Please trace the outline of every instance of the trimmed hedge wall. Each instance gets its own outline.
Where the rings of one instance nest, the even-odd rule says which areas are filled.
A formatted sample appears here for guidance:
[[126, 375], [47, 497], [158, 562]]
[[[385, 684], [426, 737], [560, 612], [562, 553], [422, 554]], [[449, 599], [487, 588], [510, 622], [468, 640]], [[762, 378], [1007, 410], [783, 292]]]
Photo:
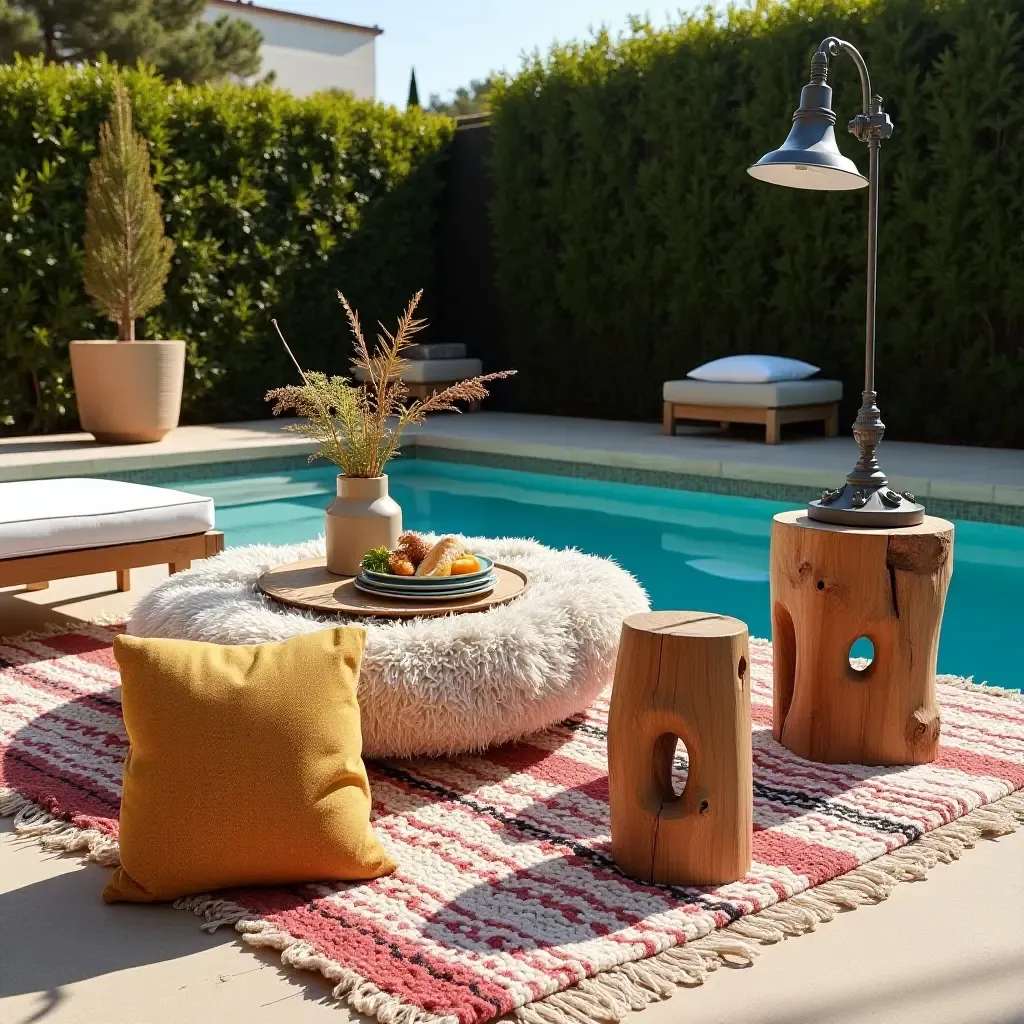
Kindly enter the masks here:
[[[796, 0], [786, 5], [764, 2], [721, 18], [698, 16], [660, 34], [638, 25], [629, 37], [560, 47], [531, 64], [494, 94], [494, 221], [500, 282], [522, 386], [508, 393], [516, 408], [538, 412], [622, 418], [657, 417], [662, 383], [715, 356], [754, 351], [804, 357], [845, 382], [847, 423], [853, 419], [863, 381], [866, 193], [804, 193], [749, 179], [745, 168], [784, 139], [816, 46], [829, 33], [848, 38], [863, 52], [897, 129], [882, 153], [877, 387], [890, 438], [1024, 447], [1024, 4], [1019, 0]], [[861, 107], [855, 65], [842, 54], [831, 62], [839, 145], [866, 170], [866, 148], [846, 133], [845, 124]]]
[[[295, 376], [268, 321], [276, 316], [301, 361], [312, 367], [336, 372], [348, 363], [350, 341], [335, 291], [342, 288], [369, 324], [392, 321], [416, 289], [432, 285], [437, 194], [442, 184], [441, 163], [453, 126], [446, 118], [328, 95], [299, 99], [268, 87], [187, 87], [167, 84], [149, 70], [124, 72], [135, 108], [136, 127], [149, 139], [167, 230], [177, 245], [165, 303], [138, 324], [138, 337], [184, 338], [189, 344], [182, 417], [187, 421], [232, 420], [267, 415], [263, 392]], [[67, 350], [70, 339], [116, 337], [116, 329], [92, 310], [81, 282], [86, 183], [99, 125], [107, 114], [113, 69], [105, 65], [76, 68], [21, 62], [0, 68], [0, 429], [7, 433], [75, 428], [76, 417]]]

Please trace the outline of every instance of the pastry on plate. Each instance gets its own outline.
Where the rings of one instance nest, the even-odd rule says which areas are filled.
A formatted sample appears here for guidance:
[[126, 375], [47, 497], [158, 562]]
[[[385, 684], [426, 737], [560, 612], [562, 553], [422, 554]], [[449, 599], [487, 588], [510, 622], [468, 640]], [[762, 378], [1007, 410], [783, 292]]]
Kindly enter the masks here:
[[451, 575], [452, 567], [455, 562], [463, 552], [463, 546], [457, 537], [449, 535], [439, 540], [420, 563], [416, 570], [416, 576], [422, 576], [443, 577]]

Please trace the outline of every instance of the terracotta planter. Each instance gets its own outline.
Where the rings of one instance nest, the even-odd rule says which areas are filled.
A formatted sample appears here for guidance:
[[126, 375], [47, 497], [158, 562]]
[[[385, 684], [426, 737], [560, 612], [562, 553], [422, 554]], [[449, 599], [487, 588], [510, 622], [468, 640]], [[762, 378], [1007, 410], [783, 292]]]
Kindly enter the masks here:
[[358, 574], [362, 557], [370, 549], [381, 546], [396, 548], [402, 529], [402, 516], [400, 507], [388, 494], [388, 475], [372, 478], [359, 478], [337, 475], [337, 496], [328, 507], [325, 514], [325, 529], [328, 572], [340, 575], [353, 576]]
[[185, 342], [178, 340], [148, 340], [127, 342], [90, 340], [71, 342], [69, 348], [81, 428], [103, 443], [133, 443], [158, 441], [178, 425], [185, 360]]

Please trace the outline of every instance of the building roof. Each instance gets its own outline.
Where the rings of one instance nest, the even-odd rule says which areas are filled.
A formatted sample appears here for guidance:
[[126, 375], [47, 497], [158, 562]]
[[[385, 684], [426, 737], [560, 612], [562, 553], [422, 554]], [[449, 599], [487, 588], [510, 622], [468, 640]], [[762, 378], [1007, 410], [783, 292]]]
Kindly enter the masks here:
[[376, 36], [382, 34], [383, 30], [377, 26], [365, 26], [338, 20], [281, 10], [256, 4], [249, 0], [208, 0], [209, 7], [223, 12], [245, 10], [302, 23], [310, 23], [328, 26], [333, 26], [366, 33]]

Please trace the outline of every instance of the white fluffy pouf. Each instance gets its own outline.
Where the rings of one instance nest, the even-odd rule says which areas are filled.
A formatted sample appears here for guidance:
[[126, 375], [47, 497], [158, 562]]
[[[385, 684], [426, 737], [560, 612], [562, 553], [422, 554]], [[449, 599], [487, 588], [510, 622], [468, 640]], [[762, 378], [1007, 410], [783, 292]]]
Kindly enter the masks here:
[[324, 555], [324, 539], [297, 545], [233, 547], [187, 571], [174, 575], [138, 602], [127, 628], [130, 634], [240, 644], [277, 641], [349, 620], [367, 626], [367, 644], [358, 686], [365, 756], [443, 755], [475, 750], [524, 737], [584, 709], [611, 681], [624, 617], [650, 609], [647, 595], [635, 578], [612, 561], [571, 550], [554, 550], [531, 540], [466, 538], [466, 548], [528, 573], [534, 584], [522, 598], [484, 612], [414, 620], [344, 619], [299, 611], [268, 599], [255, 587], [258, 577], [273, 566]]

